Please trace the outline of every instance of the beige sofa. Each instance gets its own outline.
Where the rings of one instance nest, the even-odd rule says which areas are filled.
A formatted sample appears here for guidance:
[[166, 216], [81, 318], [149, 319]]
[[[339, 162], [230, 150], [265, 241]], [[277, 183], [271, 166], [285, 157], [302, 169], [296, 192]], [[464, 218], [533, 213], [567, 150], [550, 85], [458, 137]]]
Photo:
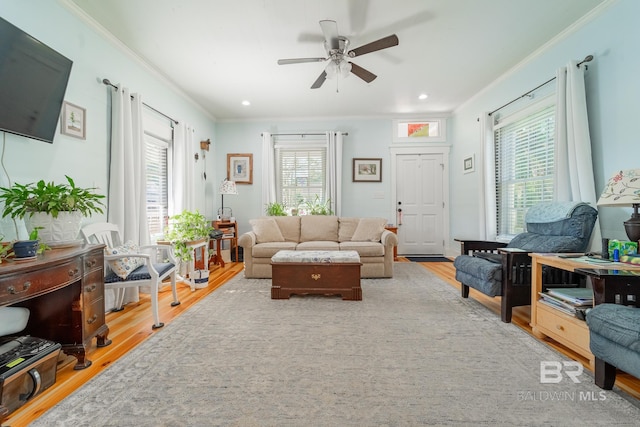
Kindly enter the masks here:
[[354, 250], [358, 252], [362, 264], [361, 271], [361, 278], [384, 278], [393, 277], [393, 249], [398, 241], [395, 234], [385, 229], [386, 220], [381, 218], [364, 218], [311, 215], [303, 216], [283, 216], [267, 217], [250, 220], [252, 230], [240, 236], [238, 243], [243, 249], [245, 278], [271, 278], [271, 257], [280, 250]]

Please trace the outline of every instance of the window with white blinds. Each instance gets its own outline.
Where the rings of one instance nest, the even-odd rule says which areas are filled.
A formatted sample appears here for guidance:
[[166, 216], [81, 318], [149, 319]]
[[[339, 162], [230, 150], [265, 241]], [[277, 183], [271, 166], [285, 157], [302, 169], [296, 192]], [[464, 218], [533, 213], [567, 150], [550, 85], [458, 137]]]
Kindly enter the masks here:
[[554, 191], [554, 143], [555, 121], [555, 105], [548, 105], [543, 107], [535, 106], [523, 116], [519, 114], [520, 118], [498, 124], [494, 129], [495, 142], [497, 223], [498, 237], [502, 239], [509, 239], [515, 235], [525, 231], [525, 214], [528, 208], [535, 204], [552, 200]]
[[308, 146], [304, 147], [280, 146], [276, 145], [276, 178], [277, 200], [284, 205], [290, 214], [292, 208], [303, 208], [306, 202], [314, 202], [317, 196], [322, 203], [326, 200], [327, 146]]
[[168, 222], [168, 213], [169, 203], [168, 196], [169, 192], [168, 185], [168, 161], [169, 143], [146, 133], [145, 137], [146, 155], [146, 191], [147, 217], [150, 234], [152, 241], [156, 241], [161, 237]]

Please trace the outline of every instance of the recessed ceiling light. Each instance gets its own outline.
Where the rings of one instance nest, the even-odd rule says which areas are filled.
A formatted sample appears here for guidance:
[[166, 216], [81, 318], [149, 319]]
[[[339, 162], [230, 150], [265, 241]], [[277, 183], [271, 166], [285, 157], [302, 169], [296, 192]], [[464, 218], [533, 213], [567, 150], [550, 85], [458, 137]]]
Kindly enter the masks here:
[[243, 100], [242, 103], [242, 105], [246, 106], [250, 106], [251, 105], [250, 101], [246, 100]]
[[421, 100], [424, 100], [428, 98], [428, 95], [424, 93], [422, 94], [420, 94], [418, 98]]

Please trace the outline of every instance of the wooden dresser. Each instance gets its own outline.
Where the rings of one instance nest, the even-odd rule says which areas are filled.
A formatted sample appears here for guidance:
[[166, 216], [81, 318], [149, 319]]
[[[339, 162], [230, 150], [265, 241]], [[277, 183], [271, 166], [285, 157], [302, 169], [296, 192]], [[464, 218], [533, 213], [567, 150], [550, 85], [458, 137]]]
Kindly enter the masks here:
[[83, 369], [92, 365], [86, 355], [92, 339], [97, 336], [97, 347], [107, 346], [112, 342], [107, 339], [109, 330], [105, 322], [104, 295], [104, 264], [103, 245], [82, 245], [77, 247], [47, 250], [35, 260], [20, 262], [5, 259], [0, 265], [0, 306], [20, 306], [30, 309], [30, 316], [26, 329], [19, 334], [44, 338], [61, 344], [64, 352], [78, 358], [74, 369]]

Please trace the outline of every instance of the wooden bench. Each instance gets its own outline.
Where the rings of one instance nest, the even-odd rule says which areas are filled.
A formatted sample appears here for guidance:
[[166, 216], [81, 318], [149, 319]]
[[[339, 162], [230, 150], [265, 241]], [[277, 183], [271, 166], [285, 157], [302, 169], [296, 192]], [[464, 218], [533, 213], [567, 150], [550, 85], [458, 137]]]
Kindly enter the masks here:
[[289, 299], [292, 294], [341, 295], [343, 300], [362, 300], [362, 292], [360, 282], [360, 269], [361, 265], [359, 256], [356, 251], [296, 251], [284, 250], [277, 253], [271, 258], [272, 276], [271, 299]]

